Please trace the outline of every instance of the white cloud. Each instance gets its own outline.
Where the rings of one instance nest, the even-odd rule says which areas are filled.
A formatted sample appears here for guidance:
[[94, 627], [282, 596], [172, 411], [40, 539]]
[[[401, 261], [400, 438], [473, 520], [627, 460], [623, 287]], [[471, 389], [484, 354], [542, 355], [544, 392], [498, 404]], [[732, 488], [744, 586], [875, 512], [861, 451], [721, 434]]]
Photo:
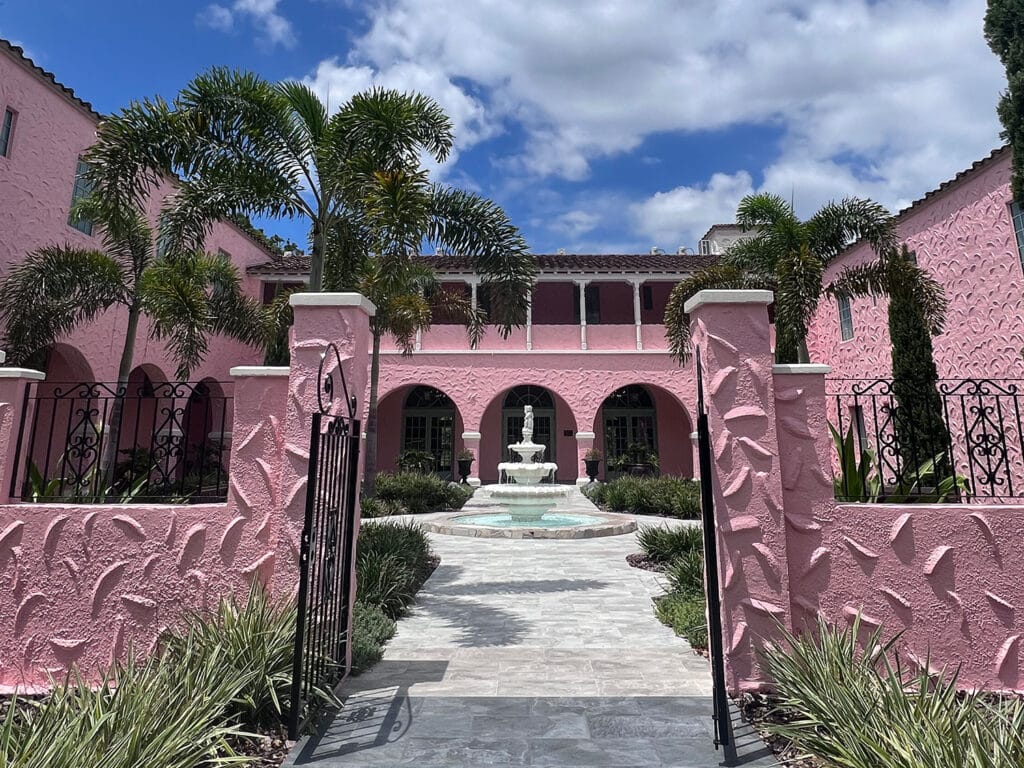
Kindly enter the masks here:
[[711, 224], [733, 221], [737, 205], [742, 197], [754, 191], [750, 174], [744, 171], [732, 174], [715, 173], [706, 185], [688, 186], [679, 186], [667, 192], [659, 192], [639, 203], [633, 205], [630, 210], [634, 230], [651, 238], [653, 243], [668, 250], [675, 250], [679, 245], [693, 246]]
[[593, 230], [601, 222], [601, 218], [596, 212], [585, 210], [571, 210], [555, 217], [548, 224], [549, 228], [557, 232], [563, 233], [572, 238], [577, 238]]
[[232, 31], [238, 18], [247, 18], [259, 31], [262, 39], [269, 44], [290, 48], [297, 44], [297, 37], [291, 22], [277, 11], [278, 0], [235, 0], [229, 5], [211, 4], [197, 14], [197, 23], [224, 32]]

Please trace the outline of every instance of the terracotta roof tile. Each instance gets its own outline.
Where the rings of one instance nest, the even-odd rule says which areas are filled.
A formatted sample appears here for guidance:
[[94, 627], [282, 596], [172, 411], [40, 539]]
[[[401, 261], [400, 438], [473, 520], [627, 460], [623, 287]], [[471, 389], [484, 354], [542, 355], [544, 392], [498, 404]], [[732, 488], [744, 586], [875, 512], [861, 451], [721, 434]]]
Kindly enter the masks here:
[[[548, 274], [587, 274], [591, 273], [652, 274], [667, 274], [674, 275], [693, 272], [714, 262], [716, 258], [689, 254], [539, 254], [534, 256], [540, 272]], [[294, 255], [281, 257], [259, 265], [250, 266], [246, 272], [257, 275], [306, 275], [309, 271], [309, 255]], [[437, 255], [426, 255], [419, 257], [431, 264], [442, 274], [470, 274], [474, 272], [472, 259], [467, 256]]]

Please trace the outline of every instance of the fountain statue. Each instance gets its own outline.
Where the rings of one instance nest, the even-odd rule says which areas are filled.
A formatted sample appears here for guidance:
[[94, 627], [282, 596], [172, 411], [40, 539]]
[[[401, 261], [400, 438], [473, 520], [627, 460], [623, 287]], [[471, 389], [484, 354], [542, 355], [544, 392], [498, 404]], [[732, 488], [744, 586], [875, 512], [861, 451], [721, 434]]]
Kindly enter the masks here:
[[538, 455], [543, 459], [544, 446], [533, 442], [534, 415], [532, 406], [525, 405], [521, 442], [509, 444], [508, 449], [521, 460], [498, 463], [499, 474], [506, 478], [507, 482], [489, 488], [491, 498], [507, 506], [513, 521], [520, 522], [539, 521], [560, 499], [566, 497], [566, 489], [553, 483], [545, 485], [541, 484], [544, 479], [553, 479], [558, 465], [553, 462], [537, 461]]

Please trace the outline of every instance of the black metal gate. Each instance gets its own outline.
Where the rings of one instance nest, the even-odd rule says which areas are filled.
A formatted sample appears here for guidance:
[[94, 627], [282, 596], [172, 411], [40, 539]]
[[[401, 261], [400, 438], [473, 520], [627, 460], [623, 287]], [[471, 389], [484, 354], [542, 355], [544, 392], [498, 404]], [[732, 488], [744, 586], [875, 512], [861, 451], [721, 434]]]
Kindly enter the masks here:
[[[318, 410], [312, 417], [305, 516], [301, 540], [297, 622], [288, 726], [289, 738], [295, 739], [311, 715], [310, 696], [318, 688], [331, 687], [343, 671], [349, 643], [348, 630], [351, 607], [349, 599], [352, 582], [360, 429], [355, 396], [350, 396], [341, 366], [340, 354], [333, 342], [322, 352], [317, 383]], [[331, 352], [337, 369], [327, 375], [324, 370]], [[337, 398], [345, 405], [343, 414], [330, 412]], [[340, 378], [341, 392], [336, 394], [334, 376]]]
[[712, 454], [708, 418], [704, 401], [701, 353], [698, 347], [695, 351], [695, 362], [697, 382], [697, 425], [703, 536], [708, 627], [708, 641], [713, 680], [713, 717], [715, 729], [715, 747], [723, 746], [725, 765], [734, 765], [737, 761], [737, 754], [732, 726], [729, 701], [725, 684], [725, 675], [718, 563], [718, 546], [714, 515]]

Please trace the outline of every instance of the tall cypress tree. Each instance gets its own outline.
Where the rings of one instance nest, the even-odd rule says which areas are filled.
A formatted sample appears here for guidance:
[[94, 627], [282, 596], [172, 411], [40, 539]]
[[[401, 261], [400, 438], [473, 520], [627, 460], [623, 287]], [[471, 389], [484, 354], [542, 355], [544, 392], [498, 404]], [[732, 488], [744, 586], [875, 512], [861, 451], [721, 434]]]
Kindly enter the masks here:
[[905, 476], [908, 481], [919, 480], [914, 475], [923, 463], [936, 458], [936, 481], [949, 474], [948, 460], [949, 434], [945, 423], [942, 399], [937, 391], [938, 373], [934, 359], [931, 327], [917, 289], [921, 278], [920, 270], [913, 262], [914, 256], [904, 247], [890, 257], [888, 325], [891, 343], [892, 387], [897, 405], [895, 420], [896, 433]]
[[984, 32], [987, 43], [1005, 67], [1008, 84], [1007, 90], [1002, 94], [997, 109], [1003, 127], [1002, 138], [1011, 144], [1013, 155], [1011, 188], [1013, 199], [1024, 205], [1024, 0], [989, 0], [984, 25]]

